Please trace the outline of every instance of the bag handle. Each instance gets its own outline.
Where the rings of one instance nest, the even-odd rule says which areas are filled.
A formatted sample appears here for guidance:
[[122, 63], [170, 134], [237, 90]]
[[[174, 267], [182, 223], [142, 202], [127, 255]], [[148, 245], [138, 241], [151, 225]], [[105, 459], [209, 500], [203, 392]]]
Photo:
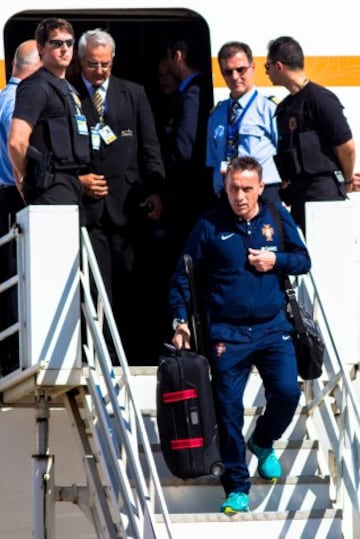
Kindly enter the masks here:
[[205, 354], [205, 344], [202, 327], [198, 296], [197, 294], [195, 272], [192, 257], [188, 254], [184, 254], [184, 262], [186, 271], [188, 278], [191, 298], [192, 304], [193, 324], [194, 340], [195, 347], [197, 352], [201, 354]]

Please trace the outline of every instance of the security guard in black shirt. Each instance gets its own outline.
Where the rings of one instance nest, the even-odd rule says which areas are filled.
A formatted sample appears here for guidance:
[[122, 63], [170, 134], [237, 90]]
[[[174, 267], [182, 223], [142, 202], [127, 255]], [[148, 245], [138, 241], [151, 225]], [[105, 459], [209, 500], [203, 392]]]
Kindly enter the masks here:
[[44, 66], [33, 75], [19, 85], [9, 137], [9, 153], [15, 172], [17, 185], [26, 203], [37, 204], [75, 204], [81, 207], [82, 187], [78, 175], [87, 171], [90, 160], [90, 143], [87, 122], [81, 111], [80, 103], [74, 90], [65, 79], [66, 69], [72, 60], [74, 41], [74, 33], [71, 24], [64, 19], [52, 18], [41, 21], [36, 30], [35, 37]]
[[343, 107], [335, 94], [323, 87], [308, 80], [304, 71], [304, 55], [300, 46], [292, 37], [284, 36], [270, 42], [265, 70], [273, 84], [280, 84], [286, 87], [290, 93], [278, 106], [276, 114], [279, 138], [277, 155], [274, 159], [283, 182], [280, 194], [285, 203], [291, 206], [291, 214], [305, 233], [305, 202], [312, 201], [343, 200], [351, 188], [355, 158], [355, 146], [350, 128], [343, 113]]

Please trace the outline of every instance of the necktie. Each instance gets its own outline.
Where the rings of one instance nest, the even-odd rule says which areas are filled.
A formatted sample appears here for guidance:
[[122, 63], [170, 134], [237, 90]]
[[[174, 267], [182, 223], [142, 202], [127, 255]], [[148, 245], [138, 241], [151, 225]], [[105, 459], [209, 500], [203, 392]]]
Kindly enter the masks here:
[[96, 88], [93, 94], [92, 95], [92, 100], [95, 107], [97, 111], [99, 116], [103, 116], [103, 107], [104, 99], [103, 94], [100, 88]]
[[231, 125], [235, 124], [235, 123], [239, 117], [240, 116], [241, 106], [237, 100], [236, 100], [231, 104], [229, 118], [229, 122]]
[[238, 126], [235, 125], [240, 116], [241, 112], [241, 106], [237, 100], [236, 100], [231, 103], [229, 112], [229, 116], [228, 123], [229, 121], [228, 138], [228, 144], [227, 155], [228, 159], [232, 159], [238, 155]]

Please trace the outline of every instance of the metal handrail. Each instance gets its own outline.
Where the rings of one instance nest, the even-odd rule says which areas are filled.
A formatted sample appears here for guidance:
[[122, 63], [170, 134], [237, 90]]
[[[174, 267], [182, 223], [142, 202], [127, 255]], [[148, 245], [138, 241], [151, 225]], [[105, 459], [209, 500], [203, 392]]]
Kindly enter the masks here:
[[[157, 470], [140, 409], [137, 404], [130, 371], [113, 315], [88, 234], [87, 229], [81, 228], [82, 263], [81, 280], [83, 295], [83, 309], [87, 326], [85, 350], [91, 373], [89, 387], [93, 396], [97, 392], [96, 407], [102, 406], [102, 410], [111, 415], [111, 428], [103, 428], [102, 432], [107, 438], [107, 446], [111, 455], [112, 471], [118, 481], [112, 481], [114, 490], [121, 489], [120, 495], [123, 505], [127, 505], [127, 516], [131, 520], [133, 529], [138, 532], [138, 537], [142, 537], [145, 517], [150, 523], [154, 539], [156, 539], [155, 506], [156, 501], [165, 526], [167, 537], [171, 539], [172, 535], [169, 515]], [[104, 319], [107, 325], [122, 372], [121, 380], [116, 377], [102, 329]], [[144, 456], [149, 473], [147, 481], [137, 454], [134, 450], [134, 440], [139, 440], [143, 447]], [[113, 452], [115, 442], [116, 447], [121, 449], [121, 453], [125, 455], [126, 463], [134, 482], [134, 495], [132, 491], [125, 468], [120, 464], [122, 455]], [[96, 290], [96, 309], [94, 303], [94, 293], [90, 294], [90, 278]]]
[[[335, 485], [335, 504], [343, 510], [343, 538], [355, 538], [353, 527], [354, 520], [360, 521], [360, 417], [358, 400], [355, 395], [347, 364], [340, 356], [315, 280], [311, 272], [297, 278], [297, 293], [300, 301], [302, 296], [307, 297], [313, 309], [313, 315], [319, 325], [326, 347], [324, 358], [324, 371], [331, 374], [326, 381], [322, 378], [305, 382], [305, 394], [307, 398], [307, 412], [312, 418], [321, 407], [322, 414], [328, 415], [329, 423], [322, 419], [317, 418], [328, 437], [329, 444], [334, 452], [336, 467], [336, 471], [332, 478]], [[332, 400], [331, 406], [322, 406], [328, 402], [330, 395]]]
[[[0, 283], [0, 294], [18, 285], [18, 276], [17, 274], [13, 276]], [[16, 240], [18, 233], [17, 227], [14, 226], [8, 233], [0, 238], [0, 248], [5, 245], [11, 242]], [[0, 331], [0, 342], [12, 335], [19, 332], [19, 323], [17, 322], [10, 326]]]
[[[130, 521], [135, 537], [142, 537], [145, 518], [150, 524], [153, 539], [158, 538], [155, 520], [155, 503], [164, 520], [166, 538], [172, 538], [171, 522], [140, 409], [137, 404], [130, 370], [87, 231], [81, 228], [82, 265], [80, 278], [83, 294], [83, 310], [85, 317], [86, 332], [84, 349], [90, 372], [88, 386], [93, 403], [93, 411], [99, 415], [98, 427], [104, 440], [104, 455], [112, 457], [103, 465], [108, 468], [108, 483], [113, 492], [112, 496], [113, 504], [122, 502], [119, 512], [126, 511], [126, 518], [115, 523], [118, 529], [124, 529], [126, 520]], [[313, 310], [314, 317], [318, 322], [326, 344], [324, 371], [329, 375], [327, 381], [322, 378], [304, 383], [309, 421], [320, 422], [328, 443], [335, 455], [336, 471], [331, 477], [335, 487], [335, 503], [343, 512], [343, 539], [354, 539], [353, 523], [356, 518], [360, 524], [360, 418], [359, 405], [354, 391], [347, 364], [340, 355], [312, 272], [297, 278], [297, 298], [308, 297]], [[115, 374], [102, 330], [105, 319], [122, 372], [121, 379]], [[149, 475], [146, 480], [136, 450], [139, 440], [142, 445]], [[18, 323], [0, 332], [0, 341], [20, 329]], [[14, 229], [0, 239], [0, 246], [17, 238], [18, 231]], [[17, 284], [18, 280], [16, 275], [0, 285], [0, 293]], [[90, 292], [90, 279], [96, 290], [96, 302]], [[131, 485], [127, 473], [129, 469], [135, 486]], [[164, 537], [163, 529], [160, 537]]]

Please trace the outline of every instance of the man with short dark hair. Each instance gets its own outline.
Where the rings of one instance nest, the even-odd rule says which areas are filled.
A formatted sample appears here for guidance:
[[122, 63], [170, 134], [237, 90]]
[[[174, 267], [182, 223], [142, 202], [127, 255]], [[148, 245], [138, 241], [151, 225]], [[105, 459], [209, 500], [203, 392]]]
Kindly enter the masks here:
[[282, 36], [269, 43], [267, 59], [265, 66], [267, 75], [273, 84], [285, 86], [290, 93], [277, 107], [276, 116], [279, 138], [276, 161], [283, 183], [280, 193], [282, 198], [291, 208], [291, 214], [305, 233], [305, 202], [312, 201], [344, 200], [352, 184], [355, 159], [355, 145], [350, 128], [343, 112], [343, 107], [334, 93], [308, 79], [304, 69], [304, 53], [299, 43], [291, 36]]
[[207, 133], [207, 153], [206, 164], [213, 169], [213, 189], [217, 196], [222, 195], [224, 188], [224, 178], [229, 161], [237, 156], [253, 156], [262, 164], [265, 187], [263, 198], [275, 202], [280, 202], [278, 192], [280, 185], [280, 178], [272, 158], [276, 152], [277, 138], [277, 132], [274, 114], [276, 107], [273, 101], [261, 94], [254, 84], [254, 77], [255, 65], [251, 49], [246, 43], [234, 41], [225, 43], [218, 52], [218, 61], [221, 72], [230, 92], [229, 98], [218, 103], [210, 115]]
[[35, 36], [39, 54], [42, 60], [43, 67], [18, 85], [15, 107], [9, 137], [9, 154], [13, 166], [17, 184], [27, 204], [73, 204], [81, 207], [82, 188], [78, 176], [81, 170], [86, 170], [90, 159], [89, 135], [86, 120], [81, 111], [80, 102], [65, 78], [66, 70], [72, 59], [75, 40], [72, 25], [64, 19], [50, 18], [42, 21], [36, 28]]
[[[248, 449], [258, 457], [258, 472], [265, 479], [278, 479], [281, 475], [281, 465], [273, 449], [273, 441], [280, 438], [292, 419], [300, 396], [294, 348], [291, 337], [292, 328], [285, 313], [286, 296], [283, 287], [283, 275], [306, 273], [310, 267], [310, 258], [290, 214], [281, 204], [276, 207], [282, 222], [285, 242], [283, 252], [281, 233], [277, 228], [271, 208], [259, 198], [264, 189], [261, 165], [251, 157], [239, 157], [229, 163], [225, 177], [226, 199], [217, 208], [201, 217], [191, 233], [184, 251], [192, 257], [195, 269], [201, 282], [202, 302], [204, 306], [208, 347], [217, 412], [221, 456], [226, 470], [221, 480], [227, 497], [220, 510], [228, 514], [249, 510], [248, 495], [250, 487], [249, 474], [245, 458], [245, 443], [242, 432], [244, 421], [243, 395], [252, 366], [255, 365], [263, 380], [267, 404], [264, 414], [260, 416], [248, 441]], [[177, 349], [190, 348], [190, 331], [188, 322], [189, 284], [183, 259], [180, 259], [170, 285], [170, 307], [174, 318], [173, 327], [175, 332], [172, 342]]]
[[178, 82], [177, 98], [174, 104], [172, 116], [166, 128], [166, 135], [164, 139], [164, 158], [166, 170], [167, 198], [167, 220], [169, 240], [168, 252], [171, 252], [176, 260], [194, 223], [201, 213], [206, 210], [213, 204], [209, 171], [205, 164], [207, 119], [213, 104], [213, 96], [210, 75], [210, 70], [207, 72], [199, 56], [199, 44], [188, 36], [177, 36], [166, 43], [166, 51], [169, 71]]

